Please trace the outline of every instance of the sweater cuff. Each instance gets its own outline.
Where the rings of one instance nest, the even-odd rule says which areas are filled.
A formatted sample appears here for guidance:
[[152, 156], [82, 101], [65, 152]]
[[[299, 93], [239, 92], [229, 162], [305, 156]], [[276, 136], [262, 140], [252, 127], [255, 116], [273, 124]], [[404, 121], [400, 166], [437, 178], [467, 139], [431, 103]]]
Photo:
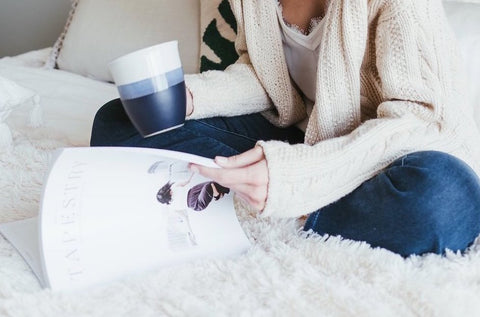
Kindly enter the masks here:
[[307, 193], [302, 189], [304, 184], [312, 172], [301, 166], [299, 156], [303, 156], [308, 155], [309, 150], [309, 146], [302, 144], [291, 145], [285, 142], [277, 141], [260, 141], [256, 144], [263, 148], [264, 153], [267, 163], [269, 179], [267, 200], [264, 208], [259, 217], [294, 217], [310, 213], [316, 210], [308, 210], [309, 206], [305, 203], [310, 200]]
[[193, 101], [193, 112], [185, 119], [201, 119], [207, 117], [215, 112], [215, 104], [211, 102], [208, 102], [210, 95], [208, 95], [208, 89], [206, 89], [204, 80], [200, 79], [202, 75], [198, 74], [186, 74], [184, 77], [186, 86], [192, 95]]

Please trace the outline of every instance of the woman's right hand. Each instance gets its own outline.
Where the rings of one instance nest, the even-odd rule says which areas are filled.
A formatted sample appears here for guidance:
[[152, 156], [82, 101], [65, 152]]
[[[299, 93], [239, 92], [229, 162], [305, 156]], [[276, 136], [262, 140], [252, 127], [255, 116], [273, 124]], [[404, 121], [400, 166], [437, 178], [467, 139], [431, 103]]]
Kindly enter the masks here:
[[188, 88], [186, 86], [186, 115], [187, 117], [191, 115], [193, 112], [193, 98], [192, 94]]
[[219, 184], [236, 192], [240, 198], [242, 198], [254, 208], [261, 212], [265, 207], [268, 194], [268, 185], [269, 179], [267, 162], [262, 147], [257, 145], [252, 149], [237, 155], [229, 157], [216, 157], [214, 162], [222, 168], [212, 168], [201, 165], [190, 163], [189, 167], [191, 171], [199, 173], [205, 177], [210, 179]]

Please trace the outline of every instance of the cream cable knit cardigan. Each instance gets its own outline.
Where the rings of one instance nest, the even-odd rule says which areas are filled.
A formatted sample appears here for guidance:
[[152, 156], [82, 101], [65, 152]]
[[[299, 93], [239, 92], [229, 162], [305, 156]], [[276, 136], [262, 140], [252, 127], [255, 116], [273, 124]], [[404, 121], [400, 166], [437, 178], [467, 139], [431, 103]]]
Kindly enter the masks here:
[[[310, 213], [341, 198], [378, 173], [396, 159], [408, 153], [423, 150], [438, 150], [452, 154], [465, 161], [480, 175], [480, 136], [472, 117], [472, 110], [463, 105], [457, 73], [457, 54], [452, 33], [448, 26], [440, 0], [334, 0], [329, 6], [319, 59], [316, 103], [308, 124], [304, 144], [292, 145], [278, 141], [258, 142], [263, 147], [268, 165], [269, 178], [268, 197], [262, 216], [291, 217]], [[290, 80], [284, 56], [275, 8], [276, 0], [230, 0], [238, 25], [238, 34], [235, 45], [240, 55], [238, 62], [223, 71], [214, 71], [186, 76], [186, 83], [193, 95], [194, 111], [191, 118], [238, 115], [262, 111], [265, 117], [278, 126], [290, 126], [306, 117], [305, 108], [302, 99]]]

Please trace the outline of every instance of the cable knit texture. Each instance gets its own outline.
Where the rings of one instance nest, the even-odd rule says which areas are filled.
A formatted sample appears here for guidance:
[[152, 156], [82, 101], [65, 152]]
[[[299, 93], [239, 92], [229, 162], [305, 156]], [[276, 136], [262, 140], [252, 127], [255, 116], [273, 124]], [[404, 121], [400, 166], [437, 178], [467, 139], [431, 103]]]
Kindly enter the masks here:
[[[276, 141], [258, 142], [264, 150], [268, 165], [269, 177], [268, 198], [261, 216], [291, 217], [310, 213], [341, 198], [378, 173], [396, 159], [408, 153], [423, 150], [438, 150], [453, 154], [467, 163], [479, 174], [480, 170], [480, 138], [478, 130], [465, 105], [457, 76], [458, 52], [440, 0], [337, 0], [331, 2], [325, 17], [326, 25], [322, 40], [317, 76], [316, 102], [307, 127], [304, 144], [292, 145]], [[278, 126], [290, 126], [306, 117], [304, 102], [290, 80], [282, 48], [281, 38], [275, 10], [276, 0], [230, 0], [238, 22], [237, 50], [242, 57], [224, 72], [215, 71], [187, 76], [186, 82], [193, 95], [195, 108], [191, 118], [236, 115], [262, 111], [265, 117]]]

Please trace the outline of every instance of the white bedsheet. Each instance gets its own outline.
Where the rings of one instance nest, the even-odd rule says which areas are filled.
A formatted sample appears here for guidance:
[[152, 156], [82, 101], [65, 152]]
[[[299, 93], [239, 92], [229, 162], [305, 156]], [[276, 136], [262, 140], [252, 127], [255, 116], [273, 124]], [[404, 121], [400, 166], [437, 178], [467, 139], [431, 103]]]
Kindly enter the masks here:
[[89, 145], [91, 127], [95, 113], [103, 104], [110, 100], [119, 97], [115, 85], [97, 81], [67, 72], [59, 70], [51, 70], [45, 69], [41, 66], [48, 55], [49, 49], [25, 53], [15, 57], [0, 58], [0, 75], [16, 82], [23, 87], [28, 88], [38, 93], [41, 99], [40, 103], [43, 111], [43, 126], [33, 130], [27, 124], [28, 111], [16, 111], [11, 114], [7, 121], [12, 130], [21, 133], [34, 133], [43, 138], [62, 139], [66, 144], [78, 146]]
[[474, 118], [480, 128], [480, 60], [478, 56], [480, 53], [480, 6], [473, 4], [465, 4], [459, 5], [453, 2], [444, 4], [447, 16], [455, 34], [463, 59], [464, 72], [465, 78], [466, 100], [473, 109], [474, 114]]

